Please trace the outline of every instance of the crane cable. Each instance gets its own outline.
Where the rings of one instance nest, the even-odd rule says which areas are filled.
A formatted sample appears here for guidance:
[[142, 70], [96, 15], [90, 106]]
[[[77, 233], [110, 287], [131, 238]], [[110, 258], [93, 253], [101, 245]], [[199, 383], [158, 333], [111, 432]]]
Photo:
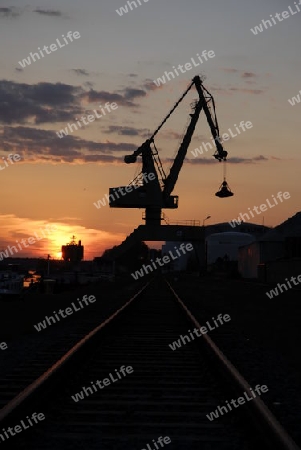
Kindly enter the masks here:
[[226, 164], [226, 160], [223, 160], [223, 178], [225, 182], [226, 180], [226, 170], [227, 168]]
[[174, 111], [176, 108], [184, 98], [195, 83], [193, 80], [191, 83], [184, 93], [180, 98], [175, 104], [173, 108], [170, 111], [165, 118], [158, 127], [153, 134], [149, 139], [151, 141], [153, 141], [153, 139]]

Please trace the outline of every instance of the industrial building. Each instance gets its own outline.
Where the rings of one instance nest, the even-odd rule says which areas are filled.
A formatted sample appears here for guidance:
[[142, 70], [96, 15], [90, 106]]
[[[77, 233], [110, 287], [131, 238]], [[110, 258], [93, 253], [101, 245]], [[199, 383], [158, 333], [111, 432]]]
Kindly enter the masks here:
[[71, 242], [61, 247], [62, 257], [63, 261], [75, 262], [79, 262], [83, 259], [84, 255], [84, 246], [81, 245], [81, 241], [79, 240], [77, 245], [75, 240], [75, 236], [72, 236]]
[[264, 281], [273, 282], [291, 275], [297, 274], [301, 274], [301, 212], [299, 212], [291, 218], [290, 218], [267, 233], [256, 241], [243, 246], [239, 249], [238, 262], [238, 269], [241, 275], [245, 278], [258, 278]]
[[218, 258], [223, 258], [226, 256], [228, 261], [238, 261], [238, 257], [239, 247], [249, 244], [255, 241], [255, 237], [250, 234], [238, 232], [225, 232], [221, 233], [215, 233], [206, 238], [207, 260], [207, 265], [214, 264]]

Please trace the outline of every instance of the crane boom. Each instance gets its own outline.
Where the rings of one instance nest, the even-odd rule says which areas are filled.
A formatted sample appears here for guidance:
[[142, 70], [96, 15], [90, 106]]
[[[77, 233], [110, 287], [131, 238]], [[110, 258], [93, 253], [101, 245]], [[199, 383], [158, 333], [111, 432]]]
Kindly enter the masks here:
[[[219, 161], [226, 160], [227, 154], [220, 142], [218, 123], [216, 117], [212, 118], [210, 111], [208, 107], [208, 102], [212, 101], [214, 112], [215, 110], [215, 104], [212, 96], [203, 86], [200, 77], [196, 76], [180, 100], [181, 101], [194, 84], [199, 95], [199, 99], [195, 106], [195, 112], [191, 116], [191, 120], [174, 161], [169, 174], [164, 183], [163, 195], [166, 199], [172, 192], [176, 183], [190, 144], [201, 110], [204, 110], [207, 120], [209, 126], [216, 145], [216, 151], [214, 155]], [[208, 97], [208, 101], [204, 94], [204, 90]]]
[[[215, 143], [217, 151], [213, 156], [220, 161], [226, 160], [227, 154], [222, 145], [219, 134], [219, 128], [215, 112], [215, 102], [213, 97], [204, 86], [203, 86], [199, 76], [197, 76], [193, 79], [200, 98], [203, 102], [203, 107], [211, 133]], [[214, 119], [213, 119], [207, 104], [211, 101], [212, 102], [214, 113]], [[204, 90], [207, 94], [208, 102], [205, 97]]]

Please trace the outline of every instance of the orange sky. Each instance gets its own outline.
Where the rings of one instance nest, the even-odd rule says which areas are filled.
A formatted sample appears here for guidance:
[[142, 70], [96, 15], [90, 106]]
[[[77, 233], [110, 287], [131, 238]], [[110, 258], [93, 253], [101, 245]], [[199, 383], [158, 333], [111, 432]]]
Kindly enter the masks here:
[[[224, 143], [228, 153], [227, 180], [235, 196], [223, 200], [214, 195], [223, 180], [223, 166], [208, 153], [195, 158], [190, 151], [211, 140], [210, 130], [202, 112], [173, 195], [179, 195], [179, 209], [164, 211], [171, 221], [211, 218], [206, 224], [230, 221], [250, 208], [261, 205], [280, 191], [290, 193], [290, 199], [258, 216], [252, 222], [273, 226], [277, 225], [300, 210], [300, 159], [298, 134], [301, 103], [291, 106], [287, 99], [297, 95], [300, 89], [300, 18], [296, 15], [255, 37], [249, 29], [283, 8], [278, 0], [243, 4], [236, 0], [218, 6], [207, 0], [201, 3], [196, 0], [181, 1], [149, 2], [121, 18], [111, 3], [101, 4], [95, 0], [89, 0], [89, 8], [67, 0], [63, 3], [54, 0], [50, 9], [46, 0], [41, 0], [39, 8], [20, 0], [15, 8], [7, 4], [0, 8], [0, 46], [2, 53], [0, 88], [0, 158], [19, 153], [22, 159], [0, 170], [1, 202], [0, 252], [20, 238], [27, 238], [47, 223], [57, 224], [58, 230], [47, 240], [42, 240], [19, 252], [19, 256], [58, 256], [61, 246], [69, 242], [73, 234], [85, 247], [85, 260], [101, 255], [106, 248], [119, 243], [141, 223], [143, 210], [110, 209], [108, 205], [98, 209], [92, 204], [108, 194], [109, 188], [127, 185], [140, 170], [142, 165], [125, 165], [122, 158], [139, 147], [157, 127], [182, 94], [195, 75], [205, 76], [205, 86], [214, 96], [221, 135], [242, 121], [251, 121], [254, 127]], [[181, 104], [156, 137], [156, 143], [167, 174], [188, 122], [191, 109], [190, 104], [197, 96], [193, 90]], [[61, 139], [55, 134], [84, 113], [108, 102], [117, 102], [119, 108]], [[49, 44], [70, 30], [80, 32], [81, 38], [22, 69], [18, 62], [45, 44]], [[152, 81], [179, 64], [183, 64], [205, 49], [215, 51], [215, 57], [159, 87]], [[155, 29], [149, 26], [152, 21], [156, 23]]]

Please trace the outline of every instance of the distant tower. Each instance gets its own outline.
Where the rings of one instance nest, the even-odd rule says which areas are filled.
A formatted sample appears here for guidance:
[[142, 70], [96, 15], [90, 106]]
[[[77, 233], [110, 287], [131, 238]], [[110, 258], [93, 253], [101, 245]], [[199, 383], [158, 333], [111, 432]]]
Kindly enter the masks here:
[[72, 236], [71, 241], [71, 242], [66, 245], [62, 245], [62, 257], [64, 261], [77, 262], [81, 261], [83, 259], [84, 253], [84, 248], [81, 244], [81, 240], [78, 241], [78, 244], [76, 244], [75, 237], [76, 236]]

